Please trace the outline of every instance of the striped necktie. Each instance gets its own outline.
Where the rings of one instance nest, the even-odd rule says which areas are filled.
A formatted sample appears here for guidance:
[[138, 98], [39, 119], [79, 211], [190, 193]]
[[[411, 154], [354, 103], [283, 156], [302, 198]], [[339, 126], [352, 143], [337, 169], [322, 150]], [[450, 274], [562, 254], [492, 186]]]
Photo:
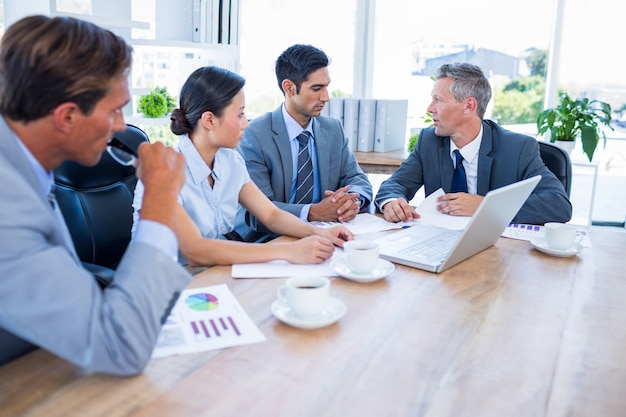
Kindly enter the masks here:
[[462, 162], [463, 158], [458, 149], [454, 151], [456, 160], [456, 164], [453, 175], [451, 187], [451, 192], [454, 193], [459, 192], [463, 192], [467, 193], [468, 191], [466, 175]]
[[307, 204], [312, 202], [313, 196], [313, 187], [314, 183], [313, 178], [313, 167], [308, 147], [310, 133], [304, 130], [297, 138], [299, 142], [298, 165], [295, 202], [297, 204]]

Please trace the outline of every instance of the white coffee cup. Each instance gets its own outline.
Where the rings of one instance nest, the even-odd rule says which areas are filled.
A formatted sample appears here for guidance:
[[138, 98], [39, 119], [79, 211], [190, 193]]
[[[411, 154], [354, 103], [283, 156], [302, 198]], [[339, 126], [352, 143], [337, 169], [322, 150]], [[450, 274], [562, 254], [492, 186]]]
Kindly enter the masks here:
[[379, 247], [376, 242], [364, 240], [352, 240], [344, 243], [345, 262], [352, 272], [359, 274], [366, 274], [371, 273], [378, 263], [379, 255]]
[[557, 250], [566, 250], [572, 247], [574, 243], [580, 242], [582, 238], [578, 233], [576, 226], [568, 224], [555, 222], [551, 222], [544, 225], [545, 241], [549, 248]]
[[330, 280], [324, 277], [308, 276], [303, 277], [293, 277], [286, 280], [285, 284], [278, 288], [277, 294], [279, 299], [287, 303], [296, 316], [302, 317], [313, 316], [322, 312], [328, 303], [330, 286]]

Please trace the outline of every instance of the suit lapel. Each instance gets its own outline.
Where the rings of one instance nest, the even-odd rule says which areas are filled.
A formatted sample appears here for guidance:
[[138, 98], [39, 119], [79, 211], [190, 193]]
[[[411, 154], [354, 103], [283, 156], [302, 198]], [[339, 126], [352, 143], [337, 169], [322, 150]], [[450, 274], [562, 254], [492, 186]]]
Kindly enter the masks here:
[[[318, 118], [315, 118], [313, 125], [315, 146], [316, 150], [317, 165], [317, 170], [320, 180], [320, 189], [322, 193], [326, 190], [330, 188], [329, 174], [330, 164], [331, 146], [329, 142], [330, 135], [328, 133], [326, 128], [320, 123]], [[320, 198], [324, 198], [323, 194]]]
[[490, 155], [493, 147], [493, 132], [487, 124], [483, 122], [483, 135], [481, 145], [479, 151], [478, 169], [477, 178], [477, 193], [484, 196], [489, 191], [490, 181], [490, 176], [493, 159]]
[[14, 170], [18, 172], [35, 192], [44, 206], [51, 209], [51, 213], [55, 218], [56, 227], [55, 234], [58, 242], [63, 242], [66, 247], [76, 261], [79, 262], [72, 239], [62, 214], [55, 202], [54, 208], [51, 207], [47, 195], [43, 192], [42, 187], [29, 162], [16, 140], [14, 140], [15, 134], [8, 126], [2, 117], [0, 117], [0, 155], [5, 155], [6, 163], [12, 166]]
[[33, 189], [38, 190], [37, 193], [43, 203], [48, 204], [47, 197], [41, 190], [41, 186], [38, 179], [33, 171], [27, 158], [15, 139], [15, 134], [8, 126], [2, 117], [0, 117], [0, 154], [6, 155], [6, 162], [22, 175]]
[[450, 156], [450, 138], [448, 137], [443, 140], [441, 140], [438, 152], [439, 163], [440, 169], [440, 175], [441, 187], [444, 191], [449, 192], [452, 181], [452, 176], [454, 169], [451, 157]]
[[[293, 156], [292, 156], [290, 139], [287, 132], [285, 122], [282, 115], [282, 106], [280, 106], [271, 114], [271, 127], [273, 134], [273, 138], [281, 163], [282, 170], [286, 174], [282, 176], [285, 180], [283, 185], [284, 191], [285, 201], [289, 202], [291, 191], [291, 184], [294, 176], [293, 167]], [[282, 153], [280, 150], [287, 150]]]

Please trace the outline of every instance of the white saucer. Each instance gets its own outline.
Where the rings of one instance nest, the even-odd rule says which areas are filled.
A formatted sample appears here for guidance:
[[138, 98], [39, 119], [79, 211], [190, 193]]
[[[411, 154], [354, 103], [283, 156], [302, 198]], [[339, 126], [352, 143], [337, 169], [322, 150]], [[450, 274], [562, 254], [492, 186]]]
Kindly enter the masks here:
[[271, 311], [275, 317], [284, 323], [298, 328], [307, 329], [315, 329], [327, 326], [336, 322], [346, 313], [347, 309], [346, 305], [341, 301], [331, 296], [325, 309], [315, 316], [304, 318], [296, 316], [290, 308], [289, 305], [281, 300], [277, 300], [271, 304]]
[[352, 271], [351, 270], [346, 263], [344, 257], [340, 257], [331, 262], [330, 267], [341, 276], [350, 280], [363, 283], [371, 282], [385, 277], [394, 271], [395, 267], [392, 263], [383, 259], [379, 259], [374, 269], [368, 274], [358, 274]]
[[583, 247], [580, 243], [574, 243], [569, 249], [561, 250], [553, 249], [547, 246], [545, 239], [542, 237], [538, 237], [530, 240], [530, 243], [539, 251], [552, 256], [561, 257], [569, 257], [577, 254], [582, 251]]

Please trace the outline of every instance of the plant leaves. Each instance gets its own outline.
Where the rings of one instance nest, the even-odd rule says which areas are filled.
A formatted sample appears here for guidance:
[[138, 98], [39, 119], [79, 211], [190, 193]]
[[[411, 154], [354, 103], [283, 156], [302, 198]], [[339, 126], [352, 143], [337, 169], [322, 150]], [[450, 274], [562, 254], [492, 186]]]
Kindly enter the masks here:
[[597, 129], [589, 126], [581, 127], [581, 138], [583, 149], [583, 151], [587, 156], [591, 163], [593, 156], [599, 140], [599, 135]]

